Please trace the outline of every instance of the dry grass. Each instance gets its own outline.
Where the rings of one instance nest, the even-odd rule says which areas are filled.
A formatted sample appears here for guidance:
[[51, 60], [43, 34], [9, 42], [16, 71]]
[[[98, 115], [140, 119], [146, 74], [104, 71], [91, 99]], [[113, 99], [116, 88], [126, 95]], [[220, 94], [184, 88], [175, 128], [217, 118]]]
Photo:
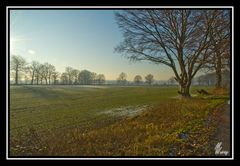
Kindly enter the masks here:
[[214, 88], [210, 90], [210, 94], [211, 93], [215, 95], [228, 95], [229, 93], [229, 89], [225, 88]]
[[31, 155], [35, 156], [39, 155], [62, 156], [206, 156], [213, 155], [214, 147], [211, 147], [210, 138], [216, 127], [216, 118], [211, 118], [218, 115], [216, 107], [226, 101], [223, 99], [212, 99], [208, 100], [202, 99], [184, 99], [180, 100], [172, 99], [167, 101], [160, 102], [158, 106], [149, 109], [140, 115], [122, 120], [115, 123], [106, 121], [96, 121], [94, 126], [90, 127], [88, 130], [84, 130], [80, 127], [62, 130], [50, 130], [44, 133], [39, 133], [34, 128], [30, 128], [28, 132], [23, 134], [19, 138], [11, 140], [11, 155]]

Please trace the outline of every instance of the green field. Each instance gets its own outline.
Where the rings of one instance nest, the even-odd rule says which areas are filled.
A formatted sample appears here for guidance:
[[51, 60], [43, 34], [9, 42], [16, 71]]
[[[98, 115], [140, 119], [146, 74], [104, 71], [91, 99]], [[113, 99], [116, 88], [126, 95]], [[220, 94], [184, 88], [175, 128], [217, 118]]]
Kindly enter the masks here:
[[[216, 107], [222, 104], [229, 98], [228, 94], [221, 95], [220, 97], [215, 95], [210, 99], [199, 96], [191, 99], [181, 99], [177, 98], [177, 87], [128, 87], [106, 86], [27, 86], [10, 86], [10, 105], [9, 109], [10, 129], [10, 155], [16, 156], [20, 155], [55, 155], [100, 156], [149, 155], [201, 155], [209, 155], [212, 151], [199, 149], [196, 151], [187, 151], [178, 150], [187, 148], [185, 140], [178, 139], [178, 134], [188, 132], [188, 142], [194, 139], [194, 130], [205, 132], [206, 139], [210, 139], [209, 138], [214, 129], [214, 122], [211, 123], [212, 127], [206, 130], [205, 122], [214, 111]], [[196, 90], [202, 87], [193, 87], [191, 91], [193, 95], [196, 95]], [[197, 145], [207, 141], [203, 139], [193, 144]], [[179, 149], [171, 148], [175, 144]], [[209, 91], [213, 88], [203, 87]]]

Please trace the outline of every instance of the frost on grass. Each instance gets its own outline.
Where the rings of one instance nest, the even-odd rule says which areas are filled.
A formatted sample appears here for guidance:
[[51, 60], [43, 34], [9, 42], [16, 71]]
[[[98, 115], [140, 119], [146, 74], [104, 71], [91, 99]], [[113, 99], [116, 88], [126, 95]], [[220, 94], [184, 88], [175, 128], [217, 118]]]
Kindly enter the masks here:
[[146, 105], [139, 105], [135, 106], [128, 106], [115, 108], [107, 110], [104, 111], [99, 114], [106, 114], [112, 116], [123, 117], [121, 116], [129, 117], [133, 117], [140, 114], [141, 113], [146, 110], [150, 106]]
[[71, 85], [69, 86], [68, 84], [68, 87], [75, 88], [92, 88], [103, 89], [110, 88], [108, 86], [94, 85]]

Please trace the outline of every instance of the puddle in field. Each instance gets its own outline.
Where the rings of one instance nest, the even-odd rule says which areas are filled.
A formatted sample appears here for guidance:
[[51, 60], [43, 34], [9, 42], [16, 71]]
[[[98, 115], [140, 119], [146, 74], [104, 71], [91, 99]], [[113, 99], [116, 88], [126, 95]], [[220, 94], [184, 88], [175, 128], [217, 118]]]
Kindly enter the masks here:
[[101, 114], [106, 114], [112, 116], [118, 116], [118, 117], [120, 116], [133, 117], [141, 113], [147, 109], [148, 108], [150, 107], [147, 105], [140, 105], [138, 106], [134, 106], [120, 107], [107, 110], [100, 113]]

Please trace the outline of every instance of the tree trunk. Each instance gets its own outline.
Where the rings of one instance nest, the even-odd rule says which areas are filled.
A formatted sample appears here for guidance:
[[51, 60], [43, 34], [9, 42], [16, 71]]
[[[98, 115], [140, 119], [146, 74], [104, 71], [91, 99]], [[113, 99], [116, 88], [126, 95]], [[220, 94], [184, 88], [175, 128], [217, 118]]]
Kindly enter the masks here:
[[184, 85], [186, 84], [180, 84], [180, 89], [179, 94], [183, 95], [182, 96], [182, 97], [186, 97], [187, 98], [191, 97], [190, 92], [190, 85], [192, 84], [187, 83], [189, 84]]
[[15, 84], [18, 85], [18, 70], [16, 68], [15, 80]]
[[31, 83], [31, 85], [33, 85], [34, 75], [34, 71], [33, 73]]
[[215, 84], [216, 88], [220, 88], [222, 85], [222, 77], [221, 64], [222, 64], [221, 61], [221, 57], [219, 56], [217, 57], [216, 72], [216, 86]]

